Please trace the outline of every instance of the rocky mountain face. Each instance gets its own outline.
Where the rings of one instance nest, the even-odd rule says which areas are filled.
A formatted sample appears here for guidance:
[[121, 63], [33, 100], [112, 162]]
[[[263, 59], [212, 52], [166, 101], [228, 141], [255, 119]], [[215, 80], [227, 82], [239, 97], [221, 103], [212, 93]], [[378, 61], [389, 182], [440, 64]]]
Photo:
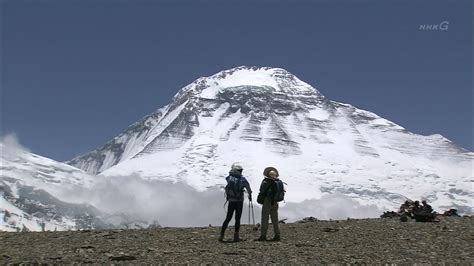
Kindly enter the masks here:
[[314, 88], [282, 68], [239, 67], [217, 73], [213, 76], [200, 78], [180, 90], [173, 98], [170, 103], [132, 125], [117, 137], [92, 152], [73, 159], [67, 163], [89, 173], [104, 176], [117, 176], [138, 175], [146, 179], [184, 182], [203, 192], [207, 188], [223, 185], [225, 176], [233, 162], [241, 162], [254, 190], [258, 190], [264, 167], [272, 165], [278, 168], [287, 185], [287, 203], [297, 203], [317, 199], [327, 194], [343, 194], [363, 204], [374, 204], [386, 209], [393, 209], [406, 199], [426, 199], [437, 208], [457, 208], [465, 212], [472, 212], [473, 153], [462, 149], [441, 135], [422, 136], [412, 133], [400, 126], [371, 112], [362, 110], [350, 105], [331, 101]]
[[[244, 115], [230, 126], [250, 116], [251, 118], [241, 139], [252, 140], [261, 140], [261, 138], [254, 139], [253, 135], [259, 132], [259, 125], [270, 118], [275, 119], [274, 123], [279, 124], [276, 120], [279, 115], [287, 116], [309, 105], [331, 107], [325, 98], [308, 85], [302, 82], [286, 71], [282, 69], [262, 68], [264, 69], [239, 67], [235, 69], [224, 71], [209, 78], [201, 78], [184, 88], [174, 97], [169, 105], [159, 109], [152, 114], [131, 125], [127, 130], [100, 148], [70, 161], [68, 163], [93, 174], [99, 173], [121, 162], [141, 154], [152, 153], [154, 149], [172, 149], [194, 136], [194, 128], [198, 128], [200, 124], [199, 117], [213, 117], [217, 109], [226, 108], [225, 113], [219, 113], [221, 121], [231, 118], [236, 112]], [[291, 142], [282, 130], [275, 129], [276, 131], [274, 142]], [[227, 134], [222, 139], [228, 138], [230, 133], [237, 128], [227, 128]], [[230, 86], [218, 91], [223, 86]], [[231, 82], [227, 85], [220, 83]]]

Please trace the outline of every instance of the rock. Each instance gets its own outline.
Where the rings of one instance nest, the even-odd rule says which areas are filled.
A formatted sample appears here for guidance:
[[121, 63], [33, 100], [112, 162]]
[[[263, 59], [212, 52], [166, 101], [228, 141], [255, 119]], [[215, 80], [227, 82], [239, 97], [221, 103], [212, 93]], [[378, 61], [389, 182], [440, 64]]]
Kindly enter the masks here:
[[307, 217], [297, 222], [298, 223], [303, 223], [314, 222], [318, 221], [318, 219], [314, 217], [310, 216], [312, 217]]
[[125, 261], [134, 260], [138, 259], [134, 256], [123, 254], [119, 254], [121, 255], [113, 255], [109, 257], [109, 260], [114, 261]]
[[339, 231], [339, 228], [330, 228], [327, 227], [320, 229], [325, 232], [335, 232]]
[[222, 252], [223, 255], [241, 255], [241, 253], [235, 252]]
[[315, 247], [315, 246], [314, 244], [302, 243], [298, 243], [294, 245], [297, 247]]

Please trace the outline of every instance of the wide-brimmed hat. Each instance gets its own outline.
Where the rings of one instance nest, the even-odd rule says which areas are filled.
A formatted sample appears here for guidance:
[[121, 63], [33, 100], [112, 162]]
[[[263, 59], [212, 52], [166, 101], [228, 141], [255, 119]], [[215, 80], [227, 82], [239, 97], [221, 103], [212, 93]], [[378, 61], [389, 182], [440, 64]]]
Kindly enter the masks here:
[[274, 167], [268, 167], [264, 169], [263, 174], [266, 177], [270, 177], [269, 174], [270, 171], [274, 171], [276, 173], [276, 177], [280, 176], [279, 175], [279, 174], [278, 170]]

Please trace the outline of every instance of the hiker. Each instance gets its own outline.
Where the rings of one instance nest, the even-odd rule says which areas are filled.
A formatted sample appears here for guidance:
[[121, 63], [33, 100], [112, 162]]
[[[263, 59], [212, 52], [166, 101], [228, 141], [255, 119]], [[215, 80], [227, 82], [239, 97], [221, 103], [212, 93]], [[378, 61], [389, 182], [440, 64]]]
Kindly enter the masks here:
[[403, 215], [407, 213], [411, 212], [411, 205], [414, 203], [410, 200], [406, 200], [400, 207], [399, 211], [397, 212], [402, 215]]
[[451, 209], [449, 210], [444, 212], [443, 215], [444, 216], [459, 217], [461, 216], [457, 213], [457, 209]]
[[249, 182], [247, 180], [242, 174], [243, 169], [241, 165], [237, 164], [233, 164], [230, 171], [228, 176], [226, 178], [227, 184], [225, 190], [226, 196], [228, 203], [227, 215], [221, 229], [220, 235], [218, 240], [222, 242], [224, 238], [226, 230], [235, 210], [235, 223], [234, 242], [240, 241], [239, 235], [240, 223], [243, 208], [244, 196], [244, 188], [247, 192], [249, 201], [252, 201], [252, 193]]
[[411, 214], [411, 218], [414, 218], [416, 214], [417, 214], [422, 210], [421, 207], [421, 206], [419, 201], [414, 201], [413, 205], [412, 206], [410, 216]]
[[428, 204], [426, 200], [423, 200], [422, 203], [422, 211], [429, 214], [433, 212], [433, 210], [432, 206]]
[[[272, 167], [268, 168], [264, 171], [264, 178], [261, 184], [257, 202], [263, 205], [262, 207], [261, 224], [261, 236], [255, 241], [267, 241], [266, 237], [268, 228], [269, 216], [270, 216], [274, 231], [274, 236], [270, 241], [280, 241], [280, 235], [278, 215], [278, 201], [283, 200], [284, 192], [283, 183], [279, 178], [278, 170]], [[279, 199], [278, 194], [283, 194]], [[266, 170], [270, 169], [270, 171]]]
[[414, 219], [418, 222], [438, 222], [440, 221], [436, 219], [436, 213], [433, 212], [433, 208], [425, 201], [427, 200], [423, 200], [421, 205], [416, 205], [418, 206], [414, 211]]

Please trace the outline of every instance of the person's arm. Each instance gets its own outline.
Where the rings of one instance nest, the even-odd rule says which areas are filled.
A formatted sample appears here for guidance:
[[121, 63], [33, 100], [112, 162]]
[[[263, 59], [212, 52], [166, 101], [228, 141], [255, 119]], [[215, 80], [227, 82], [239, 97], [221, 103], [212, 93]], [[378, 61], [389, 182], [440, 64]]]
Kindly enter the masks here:
[[245, 179], [244, 186], [248, 194], [251, 195], [252, 193], [252, 192], [249, 182], [246, 180]]
[[252, 191], [249, 183], [246, 178], [244, 178], [243, 183], [244, 187], [248, 194], [248, 198], [251, 202], [252, 200]]
[[270, 182], [269, 182], [265, 179], [264, 179], [261, 184], [259, 192], [261, 193], [265, 193], [267, 192], [270, 185], [271, 185]]
[[262, 180], [259, 190], [259, 193], [263, 193], [263, 192], [265, 189], [265, 180]]

